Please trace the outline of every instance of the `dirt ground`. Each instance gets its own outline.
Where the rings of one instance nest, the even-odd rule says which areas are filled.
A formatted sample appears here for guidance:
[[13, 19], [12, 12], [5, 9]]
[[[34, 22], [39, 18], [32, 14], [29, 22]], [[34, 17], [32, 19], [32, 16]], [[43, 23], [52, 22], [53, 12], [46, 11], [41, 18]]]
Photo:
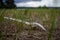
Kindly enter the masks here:
[[[48, 27], [44, 27], [47, 29], [47, 31], [45, 31], [40, 28], [23, 28], [22, 32], [21, 30], [20, 32], [18, 27], [16, 31], [15, 28], [16, 30], [15, 26], [17, 26], [13, 24], [13, 23], [9, 25], [11, 26], [6, 25], [9, 23], [4, 22], [2, 26], [2, 35], [1, 39], [4, 40], [48, 40], [48, 31]], [[51, 40], [60, 40], [60, 22], [57, 22], [57, 25], [54, 29], [52, 35]], [[60, 17], [59, 20], [57, 21], [60, 21]]]
[[[27, 25], [28, 26], [22, 25], [21, 24], [22, 28], [19, 28], [20, 23], [19, 25], [19, 23], [15, 24], [14, 25], [13, 21], [11, 22], [10, 20], [10, 24], [8, 20], [7, 22], [5, 21], [4, 21], [1, 26], [2, 28], [1, 29], [2, 35], [1, 40], [48, 40], [48, 31], [50, 26], [48, 21], [46, 24], [44, 22], [44, 27], [45, 27], [47, 31], [45, 31], [40, 28], [34, 28], [36, 27], [32, 28]], [[51, 40], [60, 40], [60, 14], [57, 18], [56, 26], [53, 31], [52, 33]], [[42, 21], [38, 20], [36, 21], [40, 22]], [[27, 27], [29, 28], [24, 28]], [[10, 14], [10, 13], [9, 12], [9, 14]], [[32, 16], [33, 16], [33, 15], [32, 14]], [[37, 20], [37, 17], [36, 18]], [[39, 18], [38, 17], [38, 19], [39, 19]], [[43, 23], [42, 22], [42, 24], [43, 24]], [[18, 24], [18, 25], [17, 26], [17, 24]]]

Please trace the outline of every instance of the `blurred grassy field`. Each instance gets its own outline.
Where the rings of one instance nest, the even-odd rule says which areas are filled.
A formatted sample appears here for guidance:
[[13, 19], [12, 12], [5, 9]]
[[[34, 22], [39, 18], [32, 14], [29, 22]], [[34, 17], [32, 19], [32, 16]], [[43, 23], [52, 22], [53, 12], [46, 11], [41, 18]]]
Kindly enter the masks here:
[[[57, 15], [55, 16], [59, 15], [60, 11], [59, 9], [44, 9], [40, 8], [42, 9], [5, 9], [3, 16], [4, 14], [4, 16], [16, 18], [20, 19], [24, 20], [22, 19], [27, 20], [28, 19], [32, 21], [35, 21], [39, 19], [43, 21], [46, 21], [50, 19], [48, 18], [52, 15], [51, 14]], [[2, 9], [1, 11], [3, 11]]]
[[[45, 9], [42, 8], [40, 9], [10, 9], [0, 10], [5, 12], [2, 13], [2, 16], [15, 18], [20, 19], [24, 21], [35, 22], [41, 23], [42, 25], [46, 24], [50, 23], [50, 22], [55, 15], [56, 22], [58, 19], [57, 17], [60, 15], [60, 10], [58, 9], [49, 9], [43, 8]], [[49, 23], [47, 23], [47, 22], [48, 22]]]
[[[46, 8], [41, 8], [41, 9], [0, 9], [0, 24], [2, 25], [0, 27], [2, 27], [1, 30], [3, 30], [2, 34], [7, 35], [7, 34], [14, 34], [14, 33], [17, 34], [20, 33], [20, 31], [23, 31], [23, 28], [26, 27], [30, 28], [30, 27], [28, 27], [29, 26], [22, 23], [20, 23], [15, 21], [7, 20], [7, 19], [3, 19], [3, 17], [12, 17], [12, 18], [17, 18], [17, 19], [20, 19], [24, 21], [28, 21], [28, 22], [37, 22], [43, 25], [47, 29], [47, 31], [49, 31], [52, 32], [53, 30], [52, 30], [55, 27], [55, 28], [59, 28], [60, 29], [59, 23], [60, 23], [60, 18], [59, 17], [60, 17], [60, 9], [46, 9]], [[46, 33], [44, 35], [47, 35], [47, 32], [45, 32], [43, 30], [42, 31], [40, 30], [42, 34], [43, 32]], [[29, 31], [29, 35], [30, 33], [34, 33], [33, 30]], [[45, 40], [47, 40], [47, 37], [45, 37]], [[42, 38], [44, 40], [44, 37]], [[53, 37], [52, 40], [54, 40]], [[56, 23], [55, 25], [54, 23]], [[50, 29], [51, 27], [52, 29]], [[34, 31], [36, 31], [35, 29]], [[5, 31], [7, 31], [6, 33]], [[54, 25], [54, 27], [53, 26]], [[53, 21], [53, 22], [52, 22]], [[53, 24], [53, 25], [52, 24]], [[51, 26], [52, 25], [52, 26]], [[49, 29], [50, 29], [50, 30]], [[21, 34], [20, 34], [21, 35]]]

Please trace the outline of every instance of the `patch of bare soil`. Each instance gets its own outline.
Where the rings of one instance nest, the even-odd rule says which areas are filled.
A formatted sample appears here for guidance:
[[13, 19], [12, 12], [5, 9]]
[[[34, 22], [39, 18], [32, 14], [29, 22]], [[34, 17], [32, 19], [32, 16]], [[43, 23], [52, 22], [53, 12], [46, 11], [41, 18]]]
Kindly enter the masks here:
[[[2, 25], [2, 33], [3, 37], [2, 35], [2, 40], [47, 40], [48, 38], [47, 37], [48, 31], [45, 31], [41, 29], [37, 28], [34, 28], [30, 29], [32, 28], [28, 29], [25, 28], [21, 31], [17, 30], [19, 29], [15, 30], [15, 27], [18, 27], [13, 24], [9, 24], [11, 25], [9, 27], [7, 23], [4, 23], [4, 25]], [[60, 27], [56, 27], [53, 32], [52, 34], [52, 38], [50, 39], [55, 40], [60, 40]], [[48, 29], [47, 27], [46, 29]]]

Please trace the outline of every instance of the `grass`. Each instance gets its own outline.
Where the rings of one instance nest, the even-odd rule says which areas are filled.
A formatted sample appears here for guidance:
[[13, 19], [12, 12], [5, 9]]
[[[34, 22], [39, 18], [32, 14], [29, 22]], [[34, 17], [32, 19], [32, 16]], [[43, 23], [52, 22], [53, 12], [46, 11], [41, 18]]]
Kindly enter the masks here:
[[[57, 15], [59, 15], [60, 12], [59, 9], [49, 9], [43, 8], [45, 9], [42, 8], [40, 9], [22, 9], [24, 10], [20, 9], [2, 9], [4, 10], [0, 9], [0, 25], [1, 23], [2, 21], [4, 16], [16, 18], [26, 21], [33, 22], [31, 21], [35, 22], [35, 21], [40, 23], [44, 25], [45, 27], [46, 25], [50, 26], [48, 28], [49, 33], [48, 31], [48, 40], [51, 40], [52, 33], [56, 24], [56, 21], [57, 17], [56, 19]], [[8, 26], [12, 24], [16, 25], [15, 26], [15, 31], [17, 32], [21, 32], [23, 29], [23, 23], [19, 23], [14, 21], [8, 20], [5, 21], [8, 23]], [[4, 18], [4, 20], [5, 20], [5, 19]], [[49, 24], [50, 25], [48, 25], [48, 24]], [[0, 27], [1, 27], [2, 26], [0, 26]]]
[[52, 11], [51, 10], [52, 14], [51, 12], [51, 16], [50, 20], [51, 18], [51, 23], [48, 35], [48, 40], [51, 40], [52, 34], [53, 31], [56, 24], [56, 18], [57, 14], [55, 12], [54, 14], [55, 10], [54, 9], [54, 12]]
[[4, 10], [2, 9], [0, 9], [0, 36], [0, 40], [3, 40], [1, 39], [2, 35], [2, 30], [1, 32], [2, 27], [1, 26], [2, 26], [2, 22], [4, 18], [3, 19]]

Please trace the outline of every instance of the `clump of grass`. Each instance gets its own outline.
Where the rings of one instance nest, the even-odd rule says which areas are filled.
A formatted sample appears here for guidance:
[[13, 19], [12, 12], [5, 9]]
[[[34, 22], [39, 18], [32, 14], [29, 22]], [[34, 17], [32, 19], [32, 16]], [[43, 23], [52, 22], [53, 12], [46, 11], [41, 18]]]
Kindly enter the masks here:
[[[16, 29], [17, 33], [20, 32], [22, 32], [23, 28], [23, 21], [26, 20], [26, 16], [25, 15], [27, 14], [28, 10], [26, 8], [23, 12], [25, 13], [20, 13], [22, 12], [15, 14], [17, 13], [13, 14], [14, 18], [17, 18], [22, 20], [22, 22], [18, 23], [19, 22], [14, 22], [16, 26]], [[22, 11], [22, 10], [21, 9], [21, 11]]]
[[3, 18], [3, 16], [4, 10], [0, 9], [0, 24], [2, 22]]
[[55, 26], [56, 21], [55, 18], [56, 20], [56, 15], [55, 11], [51, 10], [51, 14], [50, 17], [51, 23], [50, 28], [48, 34], [48, 40], [51, 40], [52, 34], [53, 31]]
[[4, 19], [3, 15], [4, 16], [5, 9], [0, 9], [0, 40], [2, 40], [2, 23]]

